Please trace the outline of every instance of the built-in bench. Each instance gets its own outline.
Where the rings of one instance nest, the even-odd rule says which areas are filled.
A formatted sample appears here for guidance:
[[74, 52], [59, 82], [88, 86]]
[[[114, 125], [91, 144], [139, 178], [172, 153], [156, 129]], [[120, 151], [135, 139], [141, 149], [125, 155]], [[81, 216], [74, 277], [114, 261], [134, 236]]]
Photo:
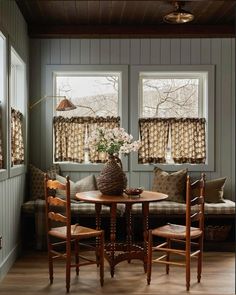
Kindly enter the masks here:
[[[35, 238], [35, 248], [40, 249], [44, 249], [46, 244], [45, 213], [44, 186], [44, 172], [30, 164], [29, 169], [29, 182], [30, 186], [29, 193], [31, 200], [24, 203], [22, 207], [23, 225], [23, 233], [32, 239], [33, 234]], [[214, 246], [218, 247], [216, 250], [222, 245], [223, 250], [227, 250], [227, 241], [232, 248], [234, 244], [234, 227], [235, 203], [225, 198], [225, 202], [217, 203], [205, 203], [205, 239]], [[74, 183], [71, 180], [71, 195], [72, 201], [71, 205], [72, 217], [72, 222], [78, 222], [83, 225], [88, 226], [95, 226], [95, 204], [80, 202], [74, 200], [74, 196], [77, 191], [97, 190], [96, 177], [92, 174]], [[149, 206], [149, 227], [151, 228], [170, 222], [185, 223], [185, 212], [186, 206], [184, 203], [184, 198], [178, 202], [170, 201], [152, 202]], [[142, 240], [142, 211], [141, 204], [134, 204], [132, 208], [134, 239]], [[126, 227], [125, 224], [125, 206], [122, 204], [118, 204], [117, 211], [117, 234], [118, 238], [125, 238]], [[102, 218], [102, 226], [105, 230], [106, 239], [109, 239], [110, 213], [110, 207], [103, 205], [101, 214]], [[170, 175], [155, 167], [154, 174], [153, 187], [155, 191], [162, 191], [159, 185], [163, 180], [163, 176]], [[60, 175], [60, 169], [59, 165], [55, 164], [47, 171], [48, 176], [65, 184], [65, 179]], [[178, 182], [181, 176], [183, 186], [182, 190], [184, 189], [187, 170], [183, 169], [171, 174], [171, 179], [176, 181], [176, 188], [179, 190]], [[222, 191], [222, 198], [225, 179], [223, 178], [213, 182], [220, 182], [220, 185], [217, 184], [217, 189]], [[169, 183], [165, 183], [164, 187], [168, 187]], [[180, 196], [184, 193], [176, 191]], [[173, 182], [169, 187], [173, 186]], [[223, 244], [220, 240], [224, 240]]]
[[[215, 250], [228, 250], [233, 247], [234, 235], [235, 202], [226, 199], [224, 203], [205, 203], [205, 222], [208, 244], [211, 248], [215, 246]], [[24, 221], [23, 226], [28, 227], [30, 223], [34, 228], [36, 248], [41, 249], [45, 248], [45, 201], [41, 199], [38, 199], [33, 201], [29, 201], [23, 204], [22, 209], [23, 219]], [[150, 203], [149, 216], [149, 220], [150, 228], [169, 222], [184, 222], [186, 204], [169, 201], [162, 201]], [[72, 214], [72, 218], [76, 221], [83, 224], [95, 225], [95, 206], [96, 205], [82, 202], [72, 201], [71, 208]], [[142, 238], [142, 234], [140, 231], [140, 227], [142, 224], [142, 211], [141, 204], [134, 204], [132, 208], [134, 237], [138, 239]], [[119, 203], [117, 211], [117, 218], [119, 219], [117, 233], [121, 235], [123, 230], [125, 231], [125, 206]], [[102, 205], [102, 214], [103, 221], [102, 225], [109, 231], [109, 225], [110, 207]], [[219, 241], [220, 237], [215, 234], [209, 234], [209, 230], [216, 231], [216, 230], [229, 231], [225, 235], [224, 241]]]

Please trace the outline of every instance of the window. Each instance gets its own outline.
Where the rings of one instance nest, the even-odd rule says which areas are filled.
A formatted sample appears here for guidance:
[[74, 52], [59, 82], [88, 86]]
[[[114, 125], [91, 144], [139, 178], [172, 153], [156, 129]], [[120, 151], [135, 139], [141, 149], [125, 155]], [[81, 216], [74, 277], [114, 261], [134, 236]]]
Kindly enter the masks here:
[[[142, 72], [140, 76], [141, 100], [140, 105], [140, 117], [151, 118], [165, 118], [167, 119], [157, 121], [156, 119], [147, 121], [140, 120], [140, 132], [143, 143], [139, 153], [139, 161], [142, 163], [205, 163], [206, 158], [205, 143], [205, 120], [196, 119], [205, 117], [203, 100], [204, 86], [207, 79], [207, 74], [203, 72], [194, 72], [186, 73], [182, 72], [168, 73], [153, 72], [155, 73]], [[178, 120], [173, 120], [174, 117]]]
[[[101, 169], [97, 164], [105, 161], [104, 154], [100, 154], [89, 149], [87, 140], [93, 129], [99, 126], [110, 128], [121, 126], [127, 130], [128, 124], [128, 106], [127, 93], [128, 85], [127, 78], [128, 72], [126, 66], [114, 66], [110, 65], [106, 66], [47, 66], [47, 81], [46, 86], [49, 94], [60, 97], [53, 100], [52, 106], [53, 110], [52, 131], [53, 146], [52, 161], [59, 162], [65, 172], [67, 168], [73, 170], [74, 164], [80, 164], [80, 170], [87, 171], [87, 166], [94, 171]], [[77, 108], [69, 111], [56, 111], [56, 107], [62, 98], [60, 96], [66, 96]], [[127, 159], [123, 166], [127, 168]], [[51, 86], [52, 91], [50, 91], [50, 82]], [[88, 165], [89, 164], [95, 164], [97, 165]]]
[[155, 117], [168, 118], [172, 117], [179, 118], [188, 117], [195, 118], [200, 117], [204, 114], [203, 103], [203, 81], [207, 78], [205, 73], [167, 73], [163, 74], [157, 73], [151, 73], [151, 76], [147, 73], [140, 73], [141, 101], [141, 117]]
[[56, 95], [69, 97], [73, 103], [78, 107], [74, 110], [70, 111], [57, 112], [56, 114], [64, 117], [69, 117], [74, 116], [83, 117], [87, 116], [94, 117], [98, 116], [103, 117], [112, 116], [117, 117], [119, 114], [119, 96], [121, 80], [120, 81], [121, 77], [120, 73], [100, 73], [95, 74], [93, 73], [89, 74], [80, 74], [70, 75], [64, 76], [56, 75], [55, 79]]
[[11, 165], [12, 167], [17, 165], [24, 164], [25, 160], [25, 138], [24, 134], [25, 130], [25, 118], [26, 110], [25, 112], [26, 102], [26, 92], [25, 87], [26, 79], [25, 64], [13, 48], [11, 46], [11, 61], [10, 84], [11, 111]]
[[[151, 66], [136, 66], [131, 72], [132, 85], [138, 88], [139, 105], [137, 111], [139, 115], [138, 128], [142, 145], [138, 153], [138, 163], [143, 164], [174, 165], [178, 164], [197, 165], [205, 165], [212, 164], [213, 157], [208, 154], [209, 148], [213, 143], [208, 142], [211, 136], [209, 132], [214, 124], [214, 110], [209, 112], [209, 106], [212, 102], [213, 82], [213, 68], [210, 66]], [[136, 98], [132, 94], [132, 103]]]
[[7, 150], [6, 152], [7, 147], [6, 142], [7, 142], [6, 127], [6, 111], [7, 107], [6, 92], [6, 39], [4, 35], [0, 32], [0, 170], [5, 169], [6, 169], [7, 165], [6, 161], [7, 157]]

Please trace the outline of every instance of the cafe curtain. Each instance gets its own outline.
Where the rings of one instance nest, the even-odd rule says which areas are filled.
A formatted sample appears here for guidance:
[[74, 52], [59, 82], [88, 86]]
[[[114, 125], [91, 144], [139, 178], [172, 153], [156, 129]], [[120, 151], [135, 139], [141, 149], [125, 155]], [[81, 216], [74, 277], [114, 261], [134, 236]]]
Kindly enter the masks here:
[[171, 154], [174, 163], [205, 163], [206, 157], [206, 139], [205, 128], [206, 120], [203, 118], [152, 118], [144, 119], [145, 118], [139, 120], [141, 147], [138, 154], [139, 163], [166, 163], [166, 158], [165, 158], [168, 141], [170, 140]]
[[206, 120], [203, 118], [182, 118], [178, 119], [171, 119], [171, 151], [172, 157], [175, 163], [205, 163], [206, 157], [206, 147], [205, 130], [205, 126]]
[[85, 128], [85, 123], [83, 117], [79, 117], [65, 118], [61, 116], [57, 116], [59, 117], [54, 117], [53, 121], [54, 133], [54, 157], [55, 161], [67, 161], [80, 163], [84, 161], [84, 150]]
[[24, 162], [24, 147], [23, 128], [23, 115], [20, 111], [16, 110], [13, 108], [11, 108], [11, 166], [21, 164], [25, 163]]
[[58, 117], [54, 117], [53, 121], [54, 133], [54, 157], [55, 161], [68, 161], [72, 162], [83, 163], [85, 159], [85, 153], [88, 153], [90, 162], [106, 162], [106, 157], [101, 160], [98, 152], [93, 150], [88, 146], [87, 141], [89, 136], [94, 129], [100, 127], [110, 128], [119, 127], [119, 117], [77, 117], [65, 118], [60, 116]]
[[164, 118], [151, 118], [145, 119], [143, 118], [139, 120], [140, 135], [141, 143], [141, 147], [139, 151], [138, 156], [139, 163], [166, 163], [165, 155], [168, 142], [169, 124], [169, 120]]

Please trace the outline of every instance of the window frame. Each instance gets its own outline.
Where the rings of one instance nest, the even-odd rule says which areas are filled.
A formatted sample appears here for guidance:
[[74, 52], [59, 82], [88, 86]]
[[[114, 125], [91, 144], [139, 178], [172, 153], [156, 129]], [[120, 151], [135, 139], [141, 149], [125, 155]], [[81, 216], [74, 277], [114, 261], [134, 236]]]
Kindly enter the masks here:
[[[85, 75], [89, 73], [96, 75], [96, 73], [121, 73], [121, 88], [119, 104], [120, 118], [120, 123], [123, 128], [128, 132], [128, 70], [128, 66], [122, 65], [47, 65], [45, 70], [46, 72], [45, 78], [46, 77], [44, 88], [47, 96], [51, 96], [55, 95], [55, 78], [57, 74], [61, 75], [62, 74], [74, 74], [78, 73], [80, 74], [84, 73]], [[53, 111], [56, 100], [52, 99], [46, 99], [40, 104], [43, 109], [43, 112], [41, 108], [41, 113], [46, 116], [41, 119], [42, 124], [41, 126], [42, 130], [46, 130], [45, 133], [41, 131], [42, 137], [42, 143], [44, 143], [43, 150], [44, 157], [42, 167], [48, 168], [54, 161], [53, 156], [53, 147], [54, 143], [53, 136], [53, 124], [52, 120], [54, 115]], [[100, 163], [80, 163], [60, 162], [56, 162], [59, 163], [62, 171], [66, 172], [75, 171], [96, 172], [101, 171], [104, 164]], [[128, 171], [128, 157], [122, 159], [124, 171]]]
[[205, 113], [206, 123], [206, 140], [207, 162], [206, 164], [179, 164], [175, 163], [145, 164], [138, 164], [138, 153], [131, 153], [131, 169], [134, 171], [152, 171], [154, 167], [159, 167], [164, 170], [173, 171], [180, 169], [186, 168], [190, 171], [214, 171], [214, 163], [215, 159], [214, 155], [215, 151], [214, 142], [214, 111], [215, 108], [214, 103], [215, 65], [155, 65], [145, 66], [131, 66], [130, 76], [131, 94], [130, 101], [132, 108], [130, 119], [131, 134], [135, 137], [139, 137], [139, 129], [138, 122], [141, 113], [140, 106], [141, 93], [140, 80], [140, 73], [147, 72], [150, 76], [159, 73], [165, 75], [165, 73], [184, 73], [206, 73], [208, 83], [204, 84], [203, 90], [204, 88], [207, 93], [202, 93], [203, 97], [207, 97], [207, 100], [202, 99], [203, 105], [203, 109]]
[[4, 44], [3, 45], [3, 96], [2, 101], [0, 96], [0, 99], [2, 107], [2, 136], [3, 140], [2, 144], [3, 154], [4, 164], [4, 168], [0, 170], [0, 181], [4, 180], [8, 178], [8, 170], [9, 165], [8, 161], [9, 157], [9, 138], [8, 125], [7, 123], [9, 118], [8, 117], [8, 63], [8, 47], [7, 36], [2, 29], [1, 27], [0, 29], [0, 35], [3, 40]]
[[[9, 46], [9, 87], [8, 85], [9, 93], [9, 107], [8, 118], [9, 116], [8, 123], [8, 129], [9, 137], [8, 141], [9, 145], [9, 159], [8, 164], [10, 168], [9, 176], [10, 178], [22, 174], [26, 172], [27, 162], [27, 74], [26, 63], [24, 60], [17, 51], [11, 43]], [[12, 96], [11, 91], [12, 69], [12, 56], [11, 58], [12, 52], [14, 53], [22, 65], [23, 73], [23, 87], [22, 85], [23, 93], [21, 104], [22, 106], [20, 110], [22, 112], [23, 116], [23, 125], [24, 147], [24, 164], [22, 164], [11, 166], [11, 118]]]

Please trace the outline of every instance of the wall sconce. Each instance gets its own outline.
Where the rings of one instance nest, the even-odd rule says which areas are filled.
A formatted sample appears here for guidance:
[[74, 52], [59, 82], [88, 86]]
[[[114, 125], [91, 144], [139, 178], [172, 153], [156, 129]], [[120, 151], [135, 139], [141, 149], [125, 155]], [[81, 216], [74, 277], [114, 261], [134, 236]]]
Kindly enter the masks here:
[[69, 111], [77, 108], [76, 107], [69, 99], [68, 99], [64, 96], [45, 96], [41, 98], [29, 106], [29, 109], [31, 109], [41, 102], [45, 99], [50, 98], [63, 98], [59, 104], [56, 108], [57, 111]]

